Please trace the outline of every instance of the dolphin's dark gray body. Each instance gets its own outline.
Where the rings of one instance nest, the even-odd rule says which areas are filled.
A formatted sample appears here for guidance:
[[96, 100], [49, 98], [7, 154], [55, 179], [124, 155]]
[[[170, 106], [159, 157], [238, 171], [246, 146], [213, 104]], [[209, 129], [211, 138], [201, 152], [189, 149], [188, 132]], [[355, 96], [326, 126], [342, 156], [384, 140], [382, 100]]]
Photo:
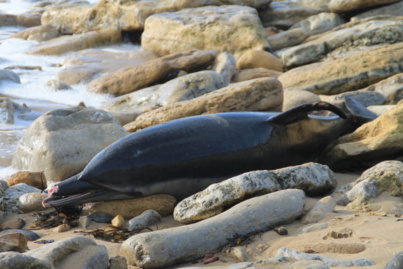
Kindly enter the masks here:
[[[123, 199], [154, 194], [169, 194], [181, 198], [196, 193], [211, 184], [248, 171], [266, 169], [274, 169], [312, 161], [335, 139], [354, 130], [365, 121], [376, 117], [350, 97], [346, 99], [346, 104], [351, 113], [347, 116], [337, 107], [323, 102], [303, 105], [282, 113], [244, 112], [221, 113], [184, 118], [153, 126], [124, 137], [103, 150], [94, 157], [81, 173], [55, 185], [49, 189], [50, 198], [44, 200], [43, 205], [47, 207], [75, 203]], [[329, 110], [339, 115], [330, 117], [310, 116], [306, 113], [314, 110]]]

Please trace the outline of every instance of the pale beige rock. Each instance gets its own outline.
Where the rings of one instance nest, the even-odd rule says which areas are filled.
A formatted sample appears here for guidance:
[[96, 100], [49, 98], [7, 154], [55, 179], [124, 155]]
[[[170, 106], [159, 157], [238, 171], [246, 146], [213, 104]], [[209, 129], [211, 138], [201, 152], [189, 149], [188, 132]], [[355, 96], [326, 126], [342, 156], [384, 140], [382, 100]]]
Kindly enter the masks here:
[[41, 25], [41, 14], [37, 13], [27, 13], [19, 15], [7, 14], [0, 14], [0, 26], [14, 26], [31, 27]]
[[262, 25], [255, 9], [247, 7], [235, 6], [222, 6], [218, 7], [210, 6], [187, 9], [172, 13], [164, 13], [151, 16], [145, 21], [145, 26], [141, 42], [143, 49], [152, 51], [159, 55], [166, 55], [171, 53], [193, 49], [227, 51], [233, 54], [251, 49], [260, 49], [268, 45], [265, 36], [265, 30]]
[[309, 35], [304, 29], [300, 28], [295, 28], [297, 29], [293, 29], [286, 31], [280, 32], [280, 33], [269, 36], [267, 39], [270, 45], [270, 46], [274, 51], [289, 47], [291, 47], [299, 44], [303, 42]]
[[158, 212], [162, 216], [168, 216], [173, 212], [174, 206], [176, 203], [176, 198], [169, 195], [155, 195], [139, 198], [128, 200], [105, 202], [96, 203], [90, 206], [86, 209], [86, 213], [90, 213], [99, 212], [107, 213], [113, 215], [120, 215], [126, 219], [130, 219], [139, 215], [148, 209], [152, 209]]
[[261, 10], [259, 12], [259, 16], [262, 22], [265, 27], [271, 26], [275, 26], [281, 29], [287, 29], [296, 23], [313, 15], [318, 14], [326, 10], [319, 8], [314, 8], [305, 6], [298, 3], [293, 2], [289, 1], [276, 1], [271, 3], [267, 9]]
[[18, 202], [18, 207], [23, 213], [35, 211], [40, 211], [45, 209], [42, 205], [42, 201], [49, 196], [45, 193], [27, 193], [19, 197]]
[[236, 61], [233, 55], [227, 52], [221, 52], [216, 58], [212, 67], [212, 71], [213, 70], [222, 75], [223, 79], [227, 86], [230, 83], [232, 78], [236, 72]]
[[115, 98], [101, 107], [103, 109], [109, 111], [132, 112], [139, 114], [157, 108], [162, 107], [182, 101], [189, 100], [207, 93], [214, 91], [228, 85], [224, 81], [222, 75], [214, 71], [210, 71], [206, 70], [188, 74], [171, 80], [165, 83], [138, 90]]
[[300, 91], [284, 91], [283, 96], [283, 104], [282, 111], [284, 111], [303, 104], [317, 102], [321, 101], [321, 99], [315, 94], [311, 92], [302, 90], [298, 90]]
[[279, 78], [285, 90], [305, 90], [313, 92], [317, 94], [324, 94], [329, 95], [359, 89], [372, 84], [385, 78], [403, 71], [403, 43], [395, 44], [381, 47], [364, 52], [354, 54], [348, 57], [338, 59], [328, 62], [315, 63], [290, 70], [281, 75]]
[[336, 201], [333, 197], [329, 196], [326, 196], [318, 201], [308, 213], [301, 219], [301, 223], [306, 224], [316, 223], [325, 218], [327, 214], [328, 214], [332, 213], [336, 205]]
[[386, 17], [381, 17], [372, 19], [365, 19], [352, 23], [348, 23], [316, 37], [311, 40], [297, 46], [282, 51], [281, 56], [284, 65], [288, 67], [294, 67], [318, 61], [327, 56], [329, 60], [345, 57], [363, 50], [371, 49], [371, 46], [378, 46], [396, 43], [403, 41], [403, 17], [396, 17], [392, 18]]
[[127, 67], [141, 64], [150, 60], [156, 59], [158, 57], [153, 53], [135, 49], [136, 50], [125, 52], [118, 52], [106, 51], [98, 49], [89, 49], [74, 53], [66, 57], [62, 63], [63, 67], [56, 75], [56, 79], [62, 82], [64, 82], [70, 85], [81, 83], [87, 83], [94, 78], [106, 73], [111, 72]]
[[54, 232], [59, 233], [65, 232], [71, 229], [71, 227], [67, 224], [62, 224], [53, 229]]
[[65, 53], [71, 51], [76, 51], [88, 48], [101, 46], [105, 45], [109, 45], [121, 42], [121, 31], [114, 29], [110, 29], [106, 28], [101, 30], [89, 32], [81, 34], [68, 36], [63, 36], [46, 41], [32, 47], [32, 50], [27, 54], [35, 54], [56, 55]]
[[42, 26], [33, 27], [29, 28], [9, 37], [12, 38], [19, 38], [27, 40], [44, 41], [46, 41], [60, 36], [61, 35], [55, 28], [50, 25], [40, 25]]
[[101, 28], [106, 25], [112, 28], [119, 29], [126, 31], [139, 30], [143, 30], [145, 21], [150, 15], [166, 12], [173, 12], [187, 8], [195, 8], [210, 5], [242, 5], [251, 6], [257, 8], [270, 4], [271, 0], [200, 0], [148, 0], [126, 1], [110, 1], [102, 0], [92, 6], [82, 2], [67, 4], [70, 8], [66, 8], [62, 5], [58, 4], [46, 9], [41, 20], [43, 24], [51, 24], [63, 33], [67, 34], [84, 32]]
[[108, 93], [117, 95], [121, 95], [135, 91], [158, 83], [162, 80], [166, 80], [169, 74], [174, 71], [181, 70], [189, 71], [190, 70], [198, 70], [204, 68], [213, 63], [216, 56], [215, 51], [209, 51], [191, 50], [189, 51], [172, 54], [153, 60], [144, 63], [140, 65], [126, 67], [110, 73], [93, 80], [87, 85], [87, 89], [92, 92], [103, 93]]
[[197, 115], [223, 112], [238, 111], [271, 110], [277, 111], [281, 109], [282, 101], [282, 87], [278, 80], [274, 78], [260, 78], [252, 80], [232, 84], [224, 88], [218, 90], [190, 100], [181, 102], [157, 109], [141, 115], [137, 118], [135, 122], [125, 125], [126, 130], [131, 132], [174, 119]]
[[20, 252], [22, 253], [26, 251], [27, 247], [27, 240], [23, 234], [21, 233], [15, 232], [17, 233], [10, 233], [2, 235], [0, 235], [0, 252], [11, 251]]
[[13, 157], [12, 166], [17, 169], [21, 170], [36, 171], [43, 171], [48, 184], [58, 182], [80, 172], [91, 159], [100, 151], [104, 148], [127, 134], [118, 122], [108, 112], [91, 108], [78, 107], [53, 110], [42, 115], [33, 122], [27, 130], [25, 134], [19, 142], [15, 153]]
[[314, 35], [322, 33], [331, 30], [337, 26], [342, 24], [346, 22], [345, 21], [339, 14], [333, 13], [323, 12], [316, 15], [311, 16], [306, 19], [299, 22], [293, 25], [291, 29], [297, 28], [301, 28], [309, 35]]
[[374, 120], [361, 126], [352, 133], [340, 138], [337, 143], [326, 155], [324, 161], [332, 167], [339, 168], [357, 167], [361, 165], [366, 165], [379, 162], [379, 160], [383, 160], [394, 159], [398, 157], [402, 157], [403, 145], [403, 101], [396, 105], [396, 106]]
[[282, 74], [282, 72], [271, 70], [264, 68], [254, 68], [252, 69], [246, 69], [240, 70], [233, 76], [232, 81], [233, 83], [240, 82], [255, 79], [255, 78], [272, 77], [276, 78]]
[[237, 68], [240, 70], [245, 69], [260, 68], [264, 68], [275, 71], [282, 72], [283, 68], [281, 60], [276, 56], [268, 52], [261, 50], [248, 50], [241, 55], [237, 60]]
[[21, 172], [17, 172], [12, 175], [7, 179], [7, 183], [9, 187], [15, 185], [19, 183], [24, 183], [28, 185], [42, 190], [46, 189], [47, 185], [46, 179], [43, 173], [42, 172], [38, 172], [20, 171]]
[[117, 227], [121, 227], [125, 225], [125, 220], [123, 216], [119, 215], [118, 215], [114, 217], [111, 222], [112, 226]]
[[329, 8], [331, 11], [340, 13], [358, 10], [361, 9], [366, 9], [370, 7], [373, 7], [386, 4], [398, 2], [400, 0], [381, 0], [383, 1], [375, 0], [331, 0], [329, 4]]

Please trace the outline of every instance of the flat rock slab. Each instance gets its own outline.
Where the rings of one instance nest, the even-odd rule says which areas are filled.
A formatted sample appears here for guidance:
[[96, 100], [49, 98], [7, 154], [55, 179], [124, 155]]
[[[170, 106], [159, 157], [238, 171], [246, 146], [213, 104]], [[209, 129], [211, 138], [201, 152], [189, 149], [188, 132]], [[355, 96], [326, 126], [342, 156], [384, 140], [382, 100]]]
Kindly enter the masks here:
[[133, 66], [126, 67], [104, 75], [98, 78], [93, 80], [87, 85], [87, 89], [92, 92], [101, 93], [108, 93], [116, 95], [122, 95], [160, 83], [169, 80], [172, 72], [177, 72], [180, 70], [184, 70], [188, 72], [194, 72], [205, 68], [214, 62], [216, 55], [216, 51], [191, 50], [172, 54], [146, 62], [142, 64]]
[[223, 211], [224, 207], [228, 207], [253, 196], [265, 194], [288, 188], [302, 189], [308, 195], [317, 195], [321, 193], [325, 193], [336, 187], [337, 183], [331, 170], [327, 166], [315, 163], [308, 163], [303, 165], [293, 166], [269, 171], [265, 170], [248, 172], [221, 182], [210, 186], [204, 190], [189, 197], [178, 203], [174, 210], [174, 219], [182, 223], [188, 223], [197, 221], [217, 215]]
[[276, 78], [260, 78], [232, 84], [226, 87], [190, 100], [177, 103], [153, 110], [139, 116], [135, 121], [124, 126], [128, 132], [133, 132], [151, 126], [172, 120], [192, 116], [222, 112], [268, 110], [277, 111], [281, 110], [283, 93], [282, 92], [282, 86]]
[[32, 50], [27, 54], [59, 55], [71, 51], [76, 51], [84, 49], [106, 45], [116, 44], [121, 42], [121, 31], [114, 29], [110, 29], [106, 28], [106, 29], [75, 35], [58, 37], [44, 42], [34, 46]]
[[348, 91], [356, 90], [370, 85], [395, 74], [403, 72], [403, 42], [395, 44], [384, 46], [374, 49], [354, 54], [351, 56], [324, 62], [311, 64], [292, 69], [284, 73], [278, 78], [281, 82], [285, 90], [305, 90], [320, 94], [330, 95]]
[[259, 197], [250, 199], [239, 204], [219, 215], [209, 219], [191, 225], [135, 235], [124, 242], [121, 247], [121, 253], [127, 260], [129, 265], [136, 265], [143, 268], [166, 268], [167, 266], [201, 257], [207, 253], [214, 253], [221, 250], [224, 246], [229, 244], [233, 238], [234, 239], [254, 233], [266, 231], [275, 227], [282, 223], [287, 223], [292, 221], [299, 217], [303, 212], [305, 194], [302, 190], [290, 189], [273, 193]]
[[235, 53], [255, 48], [260, 49], [268, 45], [266, 40], [265, 31], [262, 25], [255, 9], [242, 6], [229, 5], [220, 7], [209, 6], [182, 10], [177, 12], [158, 14], [148, 17], [146, 21], [141, 43], [144, 50], [152, 51], [158, 55], [166, 55], [171, 53], [193, 49], [224, 51]]
[[329, 9], [333, 12], [340, 13], [353, 11], [361, 9], [366, 9], [370, 7], [374, 7], [376, 6], [383, 5], [396, 2], [400, 1], [398, 0], [385, 0], [381, 1], [375, 0], [351, 0], [347, 1], [343, 0], [331, 0], [329, 3]]

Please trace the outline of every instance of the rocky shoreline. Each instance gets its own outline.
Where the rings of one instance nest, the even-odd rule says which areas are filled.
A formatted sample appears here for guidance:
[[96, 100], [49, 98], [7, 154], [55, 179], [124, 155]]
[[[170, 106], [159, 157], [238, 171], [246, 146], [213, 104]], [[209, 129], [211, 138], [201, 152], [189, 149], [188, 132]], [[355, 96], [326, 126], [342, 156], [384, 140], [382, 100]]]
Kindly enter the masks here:
[[[6, 97], [0, 97], [0, 123], [13, 124], [17, 115], [35, 119], [19, 142], [13, 157], [12, 167], [20, 171], [0, 183], [0, 268], [223, 268], [230, 269], [253, 268], [403, 268], [400, 223], [403, 212], [403, 114], [402, 92], [403, 73], [403, 2], [398, 0], [378, 1], [305, 0], [279, 1], [264, 0], [232, 1], [113, 1], [101, 0], [94, 4], [83, 1], [34, 2], [31, 11], [20, 15], [0, 14], [0, 26], [21, 26], [27, 29], [10, 37], [38, 41], [27, 54], [34, 55], [66, 55], [54, 80], [47, 82], [54, 91], [68, 91], [77, 84], [84, 84], [89, 92], [114, 95], [112, 100], [98, 108], [86, 107], [85, 102], [75, 107], [53, 110], [40, 115]], [[344, 109], [344, 96], [351, 96], [376, 114], [377, 118], [333, 142], [316, 162], [272, 170], [252, 171], [226, 180], [180, 201], [169, 195], [158, 195], [129, 200], [86, 204], [80, 212], [45, 210], [40, 203], [46, 196], [44, 189], [81, 171], [97, 152], [128, 134], [154, 125], [185, 117], [222, 112], [249, 111], [279, 112], [310, 102], [327, 101]], [[41, 70], [40, 66], [21, 66], [0, 70], [0, 82], [23, 83], [21, 70]], [[142, 51], [115, 52], [97, 49], [129, 41], [141, 45]]]

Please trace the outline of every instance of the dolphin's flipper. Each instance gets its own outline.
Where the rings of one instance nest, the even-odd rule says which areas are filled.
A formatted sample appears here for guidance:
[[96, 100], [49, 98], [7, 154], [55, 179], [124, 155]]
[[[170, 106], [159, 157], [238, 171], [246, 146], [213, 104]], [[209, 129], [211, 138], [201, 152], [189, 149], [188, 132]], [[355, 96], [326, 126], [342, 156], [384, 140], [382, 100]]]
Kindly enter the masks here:
[[320, 110], [327, 110], [332, 112], [344, 119], [348, 118], [343, 111], [335, 105], [323, 101], [321, 102], [305, 104], [292, 108], [284, 112], [272, 117], [267, 121], [270, 123], [275, 123], [285, 125], [294, 123], [302, 120], [307, 118], [309, 112]]

